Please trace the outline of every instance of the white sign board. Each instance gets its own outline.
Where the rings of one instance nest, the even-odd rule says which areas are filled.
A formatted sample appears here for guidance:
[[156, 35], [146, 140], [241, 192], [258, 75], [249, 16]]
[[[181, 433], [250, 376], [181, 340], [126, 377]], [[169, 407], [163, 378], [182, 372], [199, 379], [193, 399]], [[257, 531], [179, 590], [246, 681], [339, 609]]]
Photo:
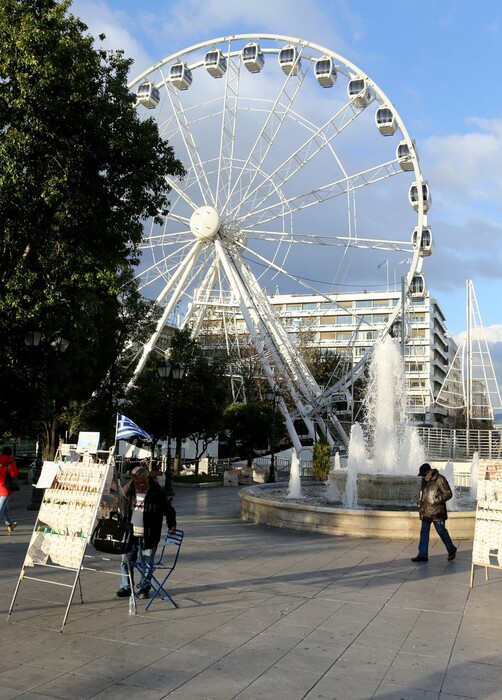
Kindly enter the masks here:
[[475, 566], [484, 566], [486, 570], [485, 574], [488, 579], [488, 568], [502, 568], [502, 462], [493, 462], [481, 465], [478, 477], [477, 492], [477, 506], [472, 558], [471, 577], [471, 588], [472, 586]]
[[79, 432], [79, 433], [76, 451], [79, 453], [87, 452], [93, 454], [97, 452], [99, 446], [100, 432]]

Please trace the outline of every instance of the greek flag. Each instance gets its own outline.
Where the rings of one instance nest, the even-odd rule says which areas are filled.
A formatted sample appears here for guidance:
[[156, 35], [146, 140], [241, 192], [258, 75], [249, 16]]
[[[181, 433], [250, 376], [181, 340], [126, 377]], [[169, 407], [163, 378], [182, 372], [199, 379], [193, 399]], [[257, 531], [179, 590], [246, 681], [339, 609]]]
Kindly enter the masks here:
[[152, 436], [150, 435], [130, 419], [123, 415], [117, 414], [116, 436], [116, 440], [124, 440], [130, 437], [139, 436], [149, 441], [153, 440]]

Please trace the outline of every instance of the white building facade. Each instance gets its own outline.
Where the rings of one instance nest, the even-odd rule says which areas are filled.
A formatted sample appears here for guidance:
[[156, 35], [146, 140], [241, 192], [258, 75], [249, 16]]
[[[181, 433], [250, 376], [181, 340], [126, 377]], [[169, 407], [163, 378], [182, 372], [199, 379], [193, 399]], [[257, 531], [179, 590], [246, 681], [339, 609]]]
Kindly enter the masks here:
[[[346, 357], [347, 370], [365, 356], [383, 332], [394, 309], [401, 302], [401, 291], [366, 291], [325, 296], [276, 294], [268, 297], [270, 304], [295, 344], [299, 346], [317, 347], [324, 352], [335, 351]], [[405, 341], [403, 349], [409, 413], [412, 420], [418, 424], [436, 427], [444, 425], [448, 411], [434, 402], [443, 383], [456, 345], [447, 332], [444, 316], [436, 300], [429, 296], [428, 291], [424, 289], [423, 293], [412, 296], [408, 301], [405, 316]], [[228, 346], [230, 337], [244, 343], [247, 333], [244, 320], [237, 307], [236, 302], [226, 298], [225, 303], [221, 304], [214, 300], [203, 324], [202, 337], [225, 338]]]

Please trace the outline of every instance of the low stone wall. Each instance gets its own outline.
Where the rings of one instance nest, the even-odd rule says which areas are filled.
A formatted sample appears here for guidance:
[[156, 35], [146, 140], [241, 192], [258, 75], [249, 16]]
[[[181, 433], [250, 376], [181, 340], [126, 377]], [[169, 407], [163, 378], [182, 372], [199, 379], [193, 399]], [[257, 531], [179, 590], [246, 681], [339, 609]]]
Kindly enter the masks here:
[[[269, 500], [259, 497], [264, 489], [274, 489], [281, 488], [281, 484], [267, 484], [247, 487], [240, 491], [241, 505], [241, 518], [245, 521], [302, 531], [316, 532], [331, 535], [389, 538], [394, 539], [417, 539], [420, 531], [420, 521], [417, 512], [358, 509], [328, 508], [311, 505]], [[454, 540], [474, 538], [475, 511], [450, 513], [447, 522], [448, 530]], [[437, 538], [435, 528], [431, 526], [431, 537]]]

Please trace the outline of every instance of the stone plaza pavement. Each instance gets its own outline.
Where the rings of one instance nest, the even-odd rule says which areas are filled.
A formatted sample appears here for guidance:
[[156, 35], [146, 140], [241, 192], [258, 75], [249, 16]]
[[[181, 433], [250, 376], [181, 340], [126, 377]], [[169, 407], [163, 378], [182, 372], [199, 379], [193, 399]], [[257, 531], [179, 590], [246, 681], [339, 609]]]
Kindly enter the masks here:
[[[77, 591], [63, 634], [59, 632], [70, 589], [30, 580], [22, 581], [10, 622], [6, 617], [36, 516], [25, 508], [32, 490], [25, 486], [11, 498], [11, 514], [19, 525], [11, 535], [0, 525], [0, 611], [1, 617], [0, 700], [85, 699], [158, 700], [169, 697], [184, 699], [348, 700], [377, 698], [389, 700], [502, 699], [502, 571], [491, 570], [489, 579], [477, 568], [473, 590], [469, 588], [471, 541], [461, 541], [456, 561], [448, 562], [441, 542], [434, 541], [427, 564], [414, 565], [409, 559], [416, 554], [417, 541], [333, 537], [258, 526], [240, 521], [237, 488], [177, 488], [174, 503], [178, 513], [178, 526], [186, 531], [179, 561], [168, 587], [179, 608], [157, 599], [147, 613], [142, 605], [136, 616], [128, 616], [128, 601], [113, 597], [119, 585], [118, 575], [84, 570], [81, 576], [84, 604]], [[109, 570], [120, 568], [115, 557]]]

